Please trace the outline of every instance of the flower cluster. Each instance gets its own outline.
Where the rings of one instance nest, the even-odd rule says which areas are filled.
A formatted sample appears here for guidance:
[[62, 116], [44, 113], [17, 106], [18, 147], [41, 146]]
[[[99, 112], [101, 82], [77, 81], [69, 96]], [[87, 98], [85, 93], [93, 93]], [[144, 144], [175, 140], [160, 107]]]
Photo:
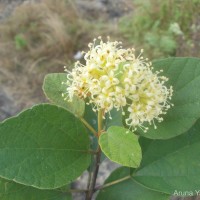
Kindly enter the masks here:
[[169, 103], [173, 92], [172, 87], [168, 88], [164, 85], [168, 78], [159, 75], [161, 71], [153, 72], [152, 70], [151, 63], [142, 57], [142, 49], [139, 56], [135, 57], [135, 49], [124, 49], [120, 46], [122, 42], [112, 42], [108, 41], [104, 43], [99, 37], [98, 40], [94, 39], [94, 42], [89, 44], [89, 51], [85, 53], [84, 57], [86, 64], [84, 65], [76, 61], [74, 69], [70, 72], [66, 69], [68, 72], [67, 91], [64, 95], [67, 100], [72, 100], [74, 95], [75, 95], [86, 100], [88, 104], [92, 104], [94, 112], [102, 109], [105, 113], [109, 113], [114, 107], [118, 110], [121, 109], [123, 114], [127, 116], [125, 121], [127, 125], [135, 129], [140, 126], [145, 132], [148, 128], [144, 127], [144, 122], [153, 123], [155, 128], [157, 127], [154, 122], [155, 118], [159, 123], [164, 119], [160, 116], [166, 112], [172, 104]]

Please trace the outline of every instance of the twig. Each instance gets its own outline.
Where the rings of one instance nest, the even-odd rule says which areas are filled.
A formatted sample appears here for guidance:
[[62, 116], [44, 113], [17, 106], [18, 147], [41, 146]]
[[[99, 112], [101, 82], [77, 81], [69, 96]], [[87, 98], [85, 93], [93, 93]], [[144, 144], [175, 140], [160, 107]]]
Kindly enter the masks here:
[[[96, 183], [96, 181], [99, 169], [101, 157], [101, 149], [99, 145], [98, 145], [96, 157], [95, 168], [94, 166], [94, 171], [91, 184], [88, 193], [87, 191], [86, 200], [91, 200], [93, 195]], [[103, 115], [102, 117], [103, 113], [101, 109], [98, 113], [98, 139], [100, 135], [101, 135], [103, 127]]]
[[94, 135], [96, 138], [98, 135], [98, 134], [95, 130], [85, 119], [81, 117], [80, 119], [83, 123]]
[[98, 152], [96, 156], [96, 160], [95, 167], [92, 179], [92, 184], [91, 182], [90, 188], [87, 194], [86, 199], [87, 200], [91, 200], [92, 198], [92, 197], [94, 190], [95, 186], [98, 173], [99, 169], [101, 154], [101, 150], [99, 146], [98, 148]]
[[[93, 168], [92, 165], [94, 161], [94, 157], [95, 156], [91, 155], [91, 163], [89, 167], [89, 172], [87, 173], [89, 173], [87, 185], [87, 189], [89, 192], [89, 190], [91, 186], [92, 172]], [[86, 194], [86, 196], [87, 196], [87, 195]]]
[[122, 182], [131, 178], [131, 176], [126, 176], [126, 177], [116, 180], [106, 184], [98, 186], [94, 189], [94, 193], [95, 192], [98, 190], [100, 190], [105, 188], [116, 184]]

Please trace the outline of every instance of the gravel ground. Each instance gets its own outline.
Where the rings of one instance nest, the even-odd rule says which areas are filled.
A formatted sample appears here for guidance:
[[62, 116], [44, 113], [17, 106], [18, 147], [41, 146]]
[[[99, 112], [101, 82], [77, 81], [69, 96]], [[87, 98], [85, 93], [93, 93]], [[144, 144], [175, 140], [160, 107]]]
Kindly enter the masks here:
[[0, 0], [0, 21], [5, 19], [10, 16], [14, 9], [18, 6], [23, 3], [34, 3], [39, 0]]
[[[131, 0], [81, 0], [74, 0], [75, 3], [79, 12], [78, 13], [86, 18], [90, 19], [101, 18], [111, 19], [118, 18], [122, 16], [126, 13], [132, 10], [131, 1]], [[0, 20], [3, 20], [7, 18], [17, 6], [23, 3], [34, 3], [42, 0], [0, 0]]]

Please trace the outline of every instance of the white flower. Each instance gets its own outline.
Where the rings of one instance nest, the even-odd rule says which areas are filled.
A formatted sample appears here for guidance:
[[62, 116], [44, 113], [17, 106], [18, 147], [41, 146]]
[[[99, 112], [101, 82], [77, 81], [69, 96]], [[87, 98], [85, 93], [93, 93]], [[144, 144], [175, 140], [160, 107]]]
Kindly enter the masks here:
[[142, 128], [145, 132], [147, 129], [143, 123], [148, 122], [149, 124], [153, 123], [156, 129], [155, 120], [159, 122], [163, 120], [162, 115], [173, 105], [169, 103], [173, 92], [172, 87], [168, 88], [164, 85], [167, 80], [165, 76], [159, 76], [160, 72], [153, 72], [152, 70], [151, 63], [149, 62], [141, 56], [143, 50], [141, 50], [141, 54], [137, 57], [135, 57], [135, 49], [124, 49], [118, 45], [122, 42], [110, 42], [109, 40], [105, 43], [99, 38], [98, 40], [94, 39], [94, 42], [89, 44], [89, 50], [84, 57], [86, 64], [84, 65], [79, 62], [75, 63], [75, 67], [71, 72], [68, 71], [67, 91], [65, 95], [67, 99], [72, 101], [74, 95], [78, 96], [86, 100], [88, 104], [94, 105], [92, 110], [97, 111], [101, 109], [105, 112], [110, 112], [114, 107], [118, 110], [122, 108], [123, 114], [128, 113], [128, 116], [125, 121], [127, 125], [134, 129], [138, 127]]

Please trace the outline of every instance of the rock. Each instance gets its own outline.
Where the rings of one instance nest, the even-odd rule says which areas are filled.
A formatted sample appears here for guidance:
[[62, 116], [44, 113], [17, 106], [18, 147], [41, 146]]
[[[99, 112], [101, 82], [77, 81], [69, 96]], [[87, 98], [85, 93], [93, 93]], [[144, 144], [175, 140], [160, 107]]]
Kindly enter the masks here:
[[0, 0], [0, 21], [4, 20], [5, 19], [10, 16], [16, 7], [23, 3], [33, 3], [39, 0]]
[[122, 16], [133, 9], [131, 0], [83, 0], [75, 0], [75, 3], [80, 14], [86, 18], [91, 20], [96, 19], [106, 19], [110, 20], [118, 18]]
[[15, 104], [11, 96], [4, 91], [2, 87], [0, 87], [0, 121], [1, 121], [5, 119], [14, 115], [17, 111]]

